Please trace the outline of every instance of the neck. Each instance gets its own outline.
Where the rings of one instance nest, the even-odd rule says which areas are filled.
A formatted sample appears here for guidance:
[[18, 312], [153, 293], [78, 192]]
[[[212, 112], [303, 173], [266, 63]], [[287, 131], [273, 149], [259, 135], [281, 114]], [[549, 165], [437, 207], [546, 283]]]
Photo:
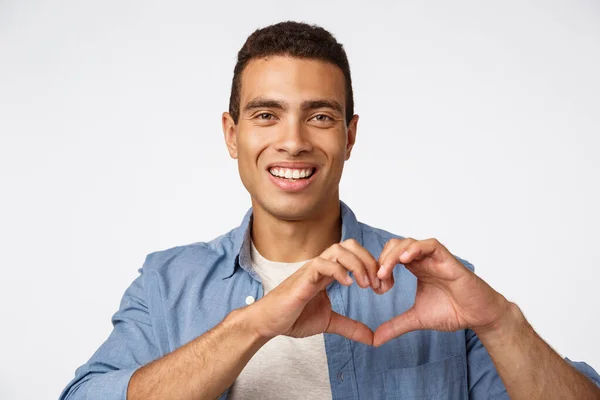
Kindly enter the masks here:
[[279, 219], [262, 208], [253, 205], [252, 240], [259, 253], [266, 259], [271, 261], [291, 263], [308, 260], [316, 257], [333, 244], [341, 241], [341, 220], [339, 199], [337, 198], [325, 207], [318, 207], [321, 211], [307, 219], [292, 221]]

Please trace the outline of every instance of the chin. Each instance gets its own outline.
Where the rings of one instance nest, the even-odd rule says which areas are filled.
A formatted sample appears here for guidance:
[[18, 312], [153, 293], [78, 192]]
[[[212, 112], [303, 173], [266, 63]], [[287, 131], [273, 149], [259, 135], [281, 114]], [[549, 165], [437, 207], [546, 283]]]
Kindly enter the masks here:
[[295, 199], [291, 198], [289, 199], [281, 199], [278, 201], [271, 199], [265, 202], [260, 202], [260, 206], [268, 213], [276, 217], [277, 219], [289, 221], [297, 221], [311, 218], [316, 214], [318, 209], [316, 201], [306, 201], [306, 199]]

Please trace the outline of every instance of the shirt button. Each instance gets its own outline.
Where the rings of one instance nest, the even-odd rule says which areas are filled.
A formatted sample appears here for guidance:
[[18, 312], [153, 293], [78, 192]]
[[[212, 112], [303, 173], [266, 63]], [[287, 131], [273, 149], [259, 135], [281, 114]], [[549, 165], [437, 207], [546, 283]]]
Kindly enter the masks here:
[[337, 375], [338, 380], [341, 382], [343, 382], [344, 378], [343, 373], [344, 372], [340, 370]]
[[245, 301], [247, 305], [249, 305], [253, 303], [254, 303], [255, 299], [253, 296], [249, 296], [247, 297], [246, 297]]

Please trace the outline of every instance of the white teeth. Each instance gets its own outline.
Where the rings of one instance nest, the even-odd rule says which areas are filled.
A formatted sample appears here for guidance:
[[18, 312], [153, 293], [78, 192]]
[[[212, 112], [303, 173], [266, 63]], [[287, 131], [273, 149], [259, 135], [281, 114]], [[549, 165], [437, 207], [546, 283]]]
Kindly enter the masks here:
[[273, 167], [268, 170], [273, 175], [277, 177], [289, 179], [301, 179], [310, 177], [314, 171], [314, 168], [300, 169], [293, 169]]

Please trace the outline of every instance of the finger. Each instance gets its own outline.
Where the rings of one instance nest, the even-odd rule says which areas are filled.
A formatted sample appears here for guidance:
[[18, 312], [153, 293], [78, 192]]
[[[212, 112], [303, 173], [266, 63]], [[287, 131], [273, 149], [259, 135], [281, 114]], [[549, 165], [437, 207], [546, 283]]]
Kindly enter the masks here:
[[338, 263], [347, 270], [351, 271], [356, 278], [357, 283], [361, 287], [365, 288], [370, 286], [370, 282], [365, 264], [363, 262], [357, 255], [340, 244], [338, 243], [333, 245], [325, 252], [320, 256], [322, 257]]
[[392, 238], [386, 242], [383, 248], [380, 253], [378, 260], [378, 264], [383, 259], [391, 247], [395, 245], [400, 239], [394, 238]]
[[[388, 241], [381, 254], [379, 258], [380, 270], [378, 271], [378, 275], [381, 280], [381, 275], [387, 275], [389, 272], [397, 263], [390, 262], [391, 255], [397, 253], [396, 249], [400, 246], [406, 246], [408, 241], [414, 239], [405, 239], [393, 238]], [[382, 269], [384, 272], [379, 273]]]
[[426, 239], [428, 240], [417, 241], [411, 244], [405, 248], [403, 252], [399, 256], [399, 261], [405, 264], [417, 260], [422, 260], [427, 257], [433, 255], [435, 251], [441, 247], [441, 244], [435, 239]]
[[383, 256], [380, 256], [380, 264], [381, 266], [378, 272], [378, 277], [383, 280], [384, 279], [388, 279], [390, 276], [394, 267], [400, 262], [400, 255], [411, 245], [417, 241], [411, 238], [407, 238], [400, 241], [397, 241], [395, 245], [388, 250]]
[[422, 329], [413, 307], [405, 312], [385, 322], [375, 330], [373, 340], [373, 346], [377, 347], [396, 337], [415, 330]]
[[353, 280], [348, 274], [348, 270], [336, 262], [319, 257], [316, 257], [306, 264], [275, 288], [268, 294], [280, 292], [283, 296], [288, 296], [290, 292], [293, 292], [295, 298], [307, 305], [318, 293], [322, 291], [333, 281], [338, 281], [341, 285], [348, 286], [352, 284]]
[[392, 272], [389, 277], [385, 279], [380, 280], [381, 284], [379, 289], [377, 291], [378, 294], [383, 294], [387, 292], [394, 286], [395, 282], [394, 274]]
[[332, 312], [329, 324], [325, 332], [330, 333], [334, 333], [345, 337], [351, 340], [363, 343], [371, 346], [373, 343], [373, 332], [369, 327], [362, 323], [339, 314], [335, 312]]
[[407, 239], [405, 238], [394, 238], [396, 237], [389, 239], [385, 244], [380, 254], [379, 261], [381, 261], [393, 247], [397, 245], [403, 241]]
[[403, 239], [397, 238], [392, 238], [385, 243], [384, 247], [381, 252], [378, 259], [378, 271], [377, 275], [381, 282], [381, 285], [378, 291], [377, 290], [378, 294], [382, 294], [388, 291], [393, 285], [392, 280], [388, 278], [381, 279], [381, 277], [385, 275], [385, 270], [390, 267], [385, 267], [383, 272], [378, 272], [381, 271], [383, 266], [382, 261], [386, 259], [389, 253], [392, 249], [403, 241]]
[[318, 257], [312, 260], [307, 271], [309, 274], [309, 281], [314, 284], [318, 285], [318, 290], [322, 290], [332, 281], [323, 281], [320, 277], [328, 277], [338, 281], [341, 285], [347, 286], [351, 285], [353, 280], [348, 274], [348, 270], [337, 262], [322, 258], [323, 257]]
[[341, 246], [352, 252], [362, 261], [365, 266], [372, 288], [375, 289], [379, 288], [380, 284], [380, 280], [377, 276], [377, 272], [378, 266], [377, 262], [370, 252], [360, 245], [355, 239], [350, 239], [340, 243]]
[[296, 298], [306, 304], [314, 298], [316, 294], [323, 290], [332, 282], [336, 279], [341, 285], [348, 286], [352, 284], [352, 278], [348, 275], [348, 271], [339, 264], [332, 261], [317, 257], [308, 263], [276, 288], [272, 291], [284, 290], [293, 291]]

